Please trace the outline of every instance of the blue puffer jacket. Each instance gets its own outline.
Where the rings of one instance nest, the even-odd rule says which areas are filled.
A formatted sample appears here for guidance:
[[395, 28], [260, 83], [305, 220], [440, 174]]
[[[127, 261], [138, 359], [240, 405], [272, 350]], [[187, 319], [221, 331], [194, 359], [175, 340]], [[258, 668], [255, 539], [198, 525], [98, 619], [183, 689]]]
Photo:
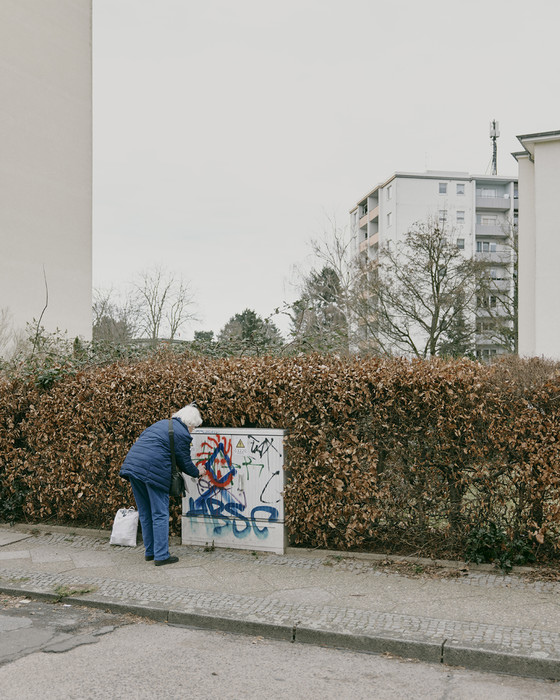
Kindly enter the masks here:
[[[169, 420], [165, 419], [155, 423], [143, 431], [126, 456], [120, 471], [120, 476], [126, 479], [132, 476], [158, 489], [169, 491], [171, 478], [171, 453], [169, 435]], [[187, 427], [178, 418], [173, 418], [175, 456], [178, 468], [193, 477], [199, 477], [199, 471], [191, 459], [190, 450], [192, 439]]]

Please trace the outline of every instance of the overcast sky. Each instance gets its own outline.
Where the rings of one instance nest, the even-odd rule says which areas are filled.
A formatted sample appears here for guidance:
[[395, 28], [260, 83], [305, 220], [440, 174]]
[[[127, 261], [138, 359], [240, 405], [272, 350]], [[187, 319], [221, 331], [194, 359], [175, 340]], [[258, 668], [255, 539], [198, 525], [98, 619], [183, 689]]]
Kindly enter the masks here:
[[202, 321], [182, 333], [186, 339], [196, 330], [219, 330], [232, 315], [250, 307], [265, 318], [284, 301], [295, 299], [293, 266], [312, 264], [308, 241], [329, 228], [331, 219], [346, 227], [349, 211], [364, 194], [396, 171], [459, 170], [477, 174], [490, 173], [491, 145], [488, 134], [490, 119], [499, 120], [498, 174], [516, 175], [518, 166], [509, 153], [521, 149], [515, 135], [560, 129], [560, 4], [555, 0], [384, 0], [93, 0], [94, 210], [94, 287], [123, 289], [140, 272], [158, 264], [190, 281]]

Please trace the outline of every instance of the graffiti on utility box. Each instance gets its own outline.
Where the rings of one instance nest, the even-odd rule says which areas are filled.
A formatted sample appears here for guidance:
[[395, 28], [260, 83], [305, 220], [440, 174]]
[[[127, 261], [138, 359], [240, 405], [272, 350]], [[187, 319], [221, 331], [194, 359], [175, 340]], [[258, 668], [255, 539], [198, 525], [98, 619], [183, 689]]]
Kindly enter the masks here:
[[239, 429], [200, 429], [193, 432], [192, 457], [195, 464], [205, 466], [205, 475], [199, 480], [186, 478], [187, 492], [183, 502], [182, 535], [183, 543], [195, 544], [212, 543], [216, 546], [221, 546], [284, 552], [284, 522], [283, 493], [284, 483], [283, 456], [283, 431], [277, 430], [244, 431]]

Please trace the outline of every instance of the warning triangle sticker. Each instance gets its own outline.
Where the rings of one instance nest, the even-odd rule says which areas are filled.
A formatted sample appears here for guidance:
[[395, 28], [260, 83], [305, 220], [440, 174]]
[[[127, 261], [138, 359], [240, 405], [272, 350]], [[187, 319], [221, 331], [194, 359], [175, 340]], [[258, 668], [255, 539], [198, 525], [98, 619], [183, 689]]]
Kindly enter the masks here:
[[245, 448], [245, 446], [242, 440], [240, 438], [236, 446], [236, 449], [241, 449]]

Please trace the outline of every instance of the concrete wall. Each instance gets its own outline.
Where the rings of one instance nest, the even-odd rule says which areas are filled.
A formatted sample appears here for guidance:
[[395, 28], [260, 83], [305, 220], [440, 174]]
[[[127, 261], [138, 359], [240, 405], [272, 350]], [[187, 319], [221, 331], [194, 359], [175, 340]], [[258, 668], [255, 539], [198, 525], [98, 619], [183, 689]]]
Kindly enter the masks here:
[[528, 156], [518, 158], [519, 176], [519, 197], [520, 203], [518, 225], [519, 230], [518, 247], [519, 260], [518, 265], [518, 288], [519, 292], [518, 311], [519, 345], [519, 355], [524, 356], [535, 356], [535, 309], [536, 305], [535, 292], [536, 263], [535, 254], [535, 214], [534, 191], [534, 165]]
[[[412, 229], [417, 222], [425, 223], [428, 217], [438, 220], [440, 210], [444, 210], [448, 213], [445, 227], [447, 231], [465, 239], [465, 250], [471, 255], [474, 251], [474, 183], [467, 177], [463, 180], [453, 180], [443, 176], [439, 179], [407, 178], [395, 178], [396, 192], [395, 204], [396, 208], [396, 232], [398, 240], [404, 240], [406, 233]], [[458, 182], [465, 185], [465, 195], [456, 195], [456, 187]], [[457, 224], [457, 210], [464, 211], [464, 223]], [[439, 182], [447, 184], [447, 194], [439, 194]]]
[[91, 337], [92, 145], [91, 0], [1, 0], [0, 5], [0, 86], [2, 105], [0, 112], [0, 293], [0, 309], [8, 307], [15, 327], [24, 328], [26, 322], [39, 317], [45, 304], [44, 270], [48, 287], [48, 307], [42, 320], [46, 330], [62, 329], [71, 336]]
[[521, 356], [534, 356], [560, 360], [560, 314], [557, 309], [560, 296], [560, 277], [558, 273], [558, 262], [560, 258], [560, 227], [557, 211], [558, 193], [560, 189], [560, 131], [531, 134], [517, 137], [526, 150], [513, 155], [518, 159], [519, 172], [519, 351]]
[[552, 142], [535, 144], [535, 196], [536, 230], [535, 251], [536, 257], [535, 294], [535, 349], [537, 354], [560, 360], [560, 314], [558, 308], [560, 297], [560, 277], [559, 273], [560, 251], [560, 225], [558, 215], [558, 194], [560, 190], [560, 139]]

